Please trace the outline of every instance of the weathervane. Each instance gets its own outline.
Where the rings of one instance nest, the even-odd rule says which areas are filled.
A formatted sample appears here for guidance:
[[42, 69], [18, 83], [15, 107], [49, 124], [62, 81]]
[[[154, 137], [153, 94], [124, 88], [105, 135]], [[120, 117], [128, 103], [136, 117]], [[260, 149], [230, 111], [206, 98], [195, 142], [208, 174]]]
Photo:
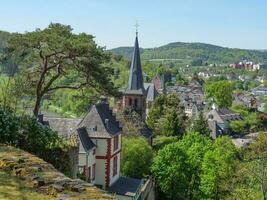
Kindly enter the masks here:
[[138, 36], [138, 29], [139, 25], [137, 20], [135, 25], [136, 31], [136, 36]]

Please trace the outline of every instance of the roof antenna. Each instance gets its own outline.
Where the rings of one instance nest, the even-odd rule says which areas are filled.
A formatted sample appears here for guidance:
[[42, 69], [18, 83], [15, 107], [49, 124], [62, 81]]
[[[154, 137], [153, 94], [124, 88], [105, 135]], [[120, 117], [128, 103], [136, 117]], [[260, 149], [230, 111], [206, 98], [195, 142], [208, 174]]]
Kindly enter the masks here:
[[136, 37], [138, 37], [138, 29], [139, 25], [137, 19], [136, 21], [135, 27], [136, 29]]

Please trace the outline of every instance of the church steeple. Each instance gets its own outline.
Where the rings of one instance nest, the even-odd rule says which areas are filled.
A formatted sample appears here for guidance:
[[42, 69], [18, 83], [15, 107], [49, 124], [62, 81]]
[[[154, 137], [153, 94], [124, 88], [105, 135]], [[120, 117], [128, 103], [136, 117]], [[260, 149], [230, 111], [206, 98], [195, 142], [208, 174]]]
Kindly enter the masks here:
[[145, 94], [145, 90], [144, 87], [142, 70], [140, 57], [140, 53], [138, 41], [138, 33], [136, 30], [136, 36], [135, 41], [133, 54], [132, 58], [130, 71], [128, 83], [128, 86], [126, 90], [126, 93], [136, 94], [140, 94], [141, 95]]

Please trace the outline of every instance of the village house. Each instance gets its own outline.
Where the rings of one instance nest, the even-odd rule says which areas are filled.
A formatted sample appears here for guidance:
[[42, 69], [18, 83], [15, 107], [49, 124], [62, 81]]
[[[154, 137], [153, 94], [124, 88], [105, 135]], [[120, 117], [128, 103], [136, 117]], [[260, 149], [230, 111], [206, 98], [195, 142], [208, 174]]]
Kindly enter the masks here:
[[236, 93], [232, 96], [234, 96], [234, 98], [233, 102], [238, 105], [241, 105], [248, 108], [252, 108], [256, 109], [257, 107], [257, 98], [256, 100], [255, 96], [247, 94], [241, 93]]
[[217, 108], [213, 107], [207, 114], [207, 116], [209, 127], [211, 131], [211, 137], [214, 139], [223, 134], [229, 134], [231, 133], [229, 124], [230, 124], [231, 121], [238, 120], [243, 120], [243, 118], [241, 115], [234, 113], [228, 109], [226, 108]]

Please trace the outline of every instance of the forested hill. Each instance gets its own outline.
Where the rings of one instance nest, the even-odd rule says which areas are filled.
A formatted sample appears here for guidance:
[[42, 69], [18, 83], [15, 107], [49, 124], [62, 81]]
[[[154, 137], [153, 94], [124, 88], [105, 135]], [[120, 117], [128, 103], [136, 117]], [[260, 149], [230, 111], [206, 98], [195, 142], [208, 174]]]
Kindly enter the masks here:
[[[149, 48], [141, 49], [141, 55], [142, 59], [146, 60], [157, 59], [201, 59], [208, 62], [213, 63], [230, 63], [237, 62], [243, 59], [247, 59], [256, 62], [262, 62], [267, 63], [267, 51], [250, 50], [240, 49], [227, 48], [214, 45], [207, 44], [201, 43], [188, 43], [176, 42], [172, 43], [166, 45], [155, 48]], [[130, 58], [132, 53], [133, 49], [132, 47], [120, 47], [109, 50], [116, 54], [126, 56], [124, 57]]]
[[4, 47], [6, 47], [7, 42], [11, 34], [7, 32], [3, 31], [0, 31], [0, 54], [2, 52]]

